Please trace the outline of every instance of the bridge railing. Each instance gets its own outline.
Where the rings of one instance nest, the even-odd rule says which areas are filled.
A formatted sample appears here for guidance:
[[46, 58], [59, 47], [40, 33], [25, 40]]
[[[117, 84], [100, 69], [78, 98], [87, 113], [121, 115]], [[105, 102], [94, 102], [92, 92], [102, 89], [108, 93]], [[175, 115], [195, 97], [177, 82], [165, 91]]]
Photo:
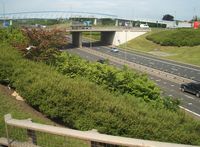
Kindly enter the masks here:
[[66, 146], [73, 147], [161, 147], [159, 146], [166, 147], [189, 147], [189, 145], [185, 145], [168, 143], [151, 141], [129, 138], [114, 136], [102, 134], [98, 133], [96, 130], [86, 131], [80, 131], [66, 128], [36, 123], [33, 123], [30, 119], [24, 120], [13, 119], [11, 115], [8, 114], [4, 116], [7, 139], [0, 138], [0, 143], [4, 140], [4, 145], [16, 147], [35, 147], [39, 146], [56, 147], [68, 147]]

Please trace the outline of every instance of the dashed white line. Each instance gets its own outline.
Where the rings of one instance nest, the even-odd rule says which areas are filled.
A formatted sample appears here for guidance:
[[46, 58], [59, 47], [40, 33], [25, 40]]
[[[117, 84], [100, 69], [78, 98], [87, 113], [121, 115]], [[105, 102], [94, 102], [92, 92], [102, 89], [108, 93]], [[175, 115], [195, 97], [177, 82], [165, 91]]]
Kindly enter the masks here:
[[188, 103], [188, 105], [192, 105], [192, 103]]
[[176, 85], [171, 85], [171, 87], [174, 87]]
[[184, 94], [184, 96], [190, 99], [195, 99], [192, 97]]
[[171, 68], [171, 70], [177, 71], [179, 70], [175, 68]]

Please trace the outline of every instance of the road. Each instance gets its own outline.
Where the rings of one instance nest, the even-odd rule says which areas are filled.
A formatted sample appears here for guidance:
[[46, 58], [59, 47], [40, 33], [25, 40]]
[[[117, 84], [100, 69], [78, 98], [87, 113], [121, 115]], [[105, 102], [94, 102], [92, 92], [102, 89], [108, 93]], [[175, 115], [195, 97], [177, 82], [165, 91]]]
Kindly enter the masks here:
[[[181, 106], [188, 110], [188, 111], [192, 111], [195, 115], [200, 117], [200, 98], [196, 98], [195, 96], [185, 93], [182, 93], [179, 89], [180, 85], [173, 82], [156, 77], [151, 75], [149, 78], [154, 81], [160, 87], [163, 92], [163, 95], [172, 97], [180, 99], [181, 103]], [[133, 58], [132, 55], [131, 57], [132, 53], [126, 53], [122, 51], [121, 51], [118, 53], [114, 53], [110, 52], [110, 49], [108, 49], [105, 47], [94, 47], [94, 49], [99, 51], [102, 52], [115, 56], [119, 58], [128, 60], [128, 59], [133, 62], [136, 61], [138, 64], [142, 62], [141, 61], [139, 62], [134, 58], [138, 58], [133, 55]], [[84, 51], [84, 49], [69, 49], [68, 52], [79, 55], [81, 57], [91, 61], [96, 61], [100, 58], [97, 56]], [[166, 66], [164, 66], [170, 68], [170, 66], [174, 66], [172, 67], [174, 68], [178, 66], [180, 69], [184, 68], [183, 65], [176, 65], [175, 66], [173, 62], [172, 65]], [[123, 65], [113, 62], [111, 62], [109, 63], [118, 67], [122, 67]], [[193, 68], [191, 67], [188, 67], [185, 69], [189, 68]], [[154, 64], [150, 63], [150, 65], [152, 65]], [[157, 60], [154, 62], [158, 62]], [[131, 60], [134, 59], [133, 61]], [[149, 60], [148, 58], [147, 61]], [[140, 60], [142, 60], [141, 58]], [[152, 61], [148, 61], [150, 62]], [[145, 65], [144, 63], [143, 65]]]
[[100, 52], [108, 54], [119, 58], [122, 59], [132, 62], [149, 67], [163, 71], [169, 73], [182, 77], [196, 81], [199, 81], [200, 83], [200, 67], [195, 67], [195, 66], [178, 63], [171, 61], [164, 60], [155, 58], [155, 57], [144, 55], [134, 52], [120, 50], [120, 52], [114, 54], [112, 53], [110, 48], [106, 47], [93, 47]]

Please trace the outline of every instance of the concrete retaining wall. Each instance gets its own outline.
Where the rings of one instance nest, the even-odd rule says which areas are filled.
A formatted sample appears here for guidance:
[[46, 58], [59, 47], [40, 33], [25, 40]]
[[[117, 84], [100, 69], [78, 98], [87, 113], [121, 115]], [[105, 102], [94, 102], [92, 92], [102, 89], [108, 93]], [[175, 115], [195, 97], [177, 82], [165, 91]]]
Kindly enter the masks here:
[[147, 32], [135, 32], [128, 30], [123, 30], [125, 31], [116, 32], [114, 37], [112, 45], [113, 45], [117, 46], [133, 39], [146, 33]]

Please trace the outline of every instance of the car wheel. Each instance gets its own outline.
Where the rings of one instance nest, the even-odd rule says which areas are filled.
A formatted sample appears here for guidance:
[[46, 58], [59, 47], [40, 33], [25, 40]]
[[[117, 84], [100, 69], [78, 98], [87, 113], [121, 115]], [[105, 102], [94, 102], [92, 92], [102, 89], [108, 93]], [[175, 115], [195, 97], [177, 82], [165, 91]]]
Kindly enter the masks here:
[[200, 98], [198, 97], [200, 97], [200, 93], [196, 93], [196, 97]]
[[184, 87], [180, 89], [182, 90], [180, 91], [185, 92], [185, 88]]

